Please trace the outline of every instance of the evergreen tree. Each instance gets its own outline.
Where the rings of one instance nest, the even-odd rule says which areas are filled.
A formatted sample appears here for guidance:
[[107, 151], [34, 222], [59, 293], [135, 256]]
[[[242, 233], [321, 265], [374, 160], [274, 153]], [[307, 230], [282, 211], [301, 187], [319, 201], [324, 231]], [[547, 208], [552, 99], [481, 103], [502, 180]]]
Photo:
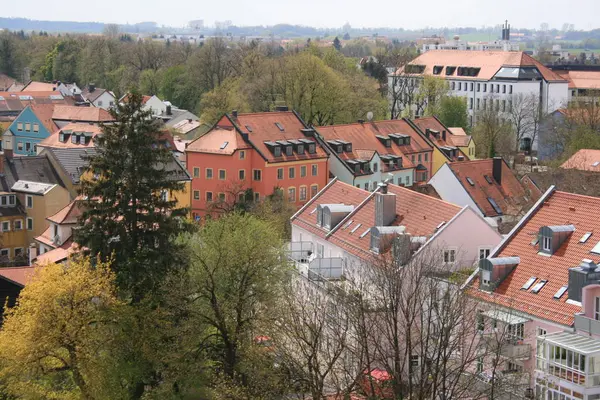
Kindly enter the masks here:
[[179, 258], [181, 253], [179, 245], [175, 244], [174, 236], [186, 228], [184, 220], [187, 210], [176, 208], [176, 201], [164, 194], [183, 190], [183, 185], [171, 176], [173, 172], [168, 170], [168, 164], [174, 161], [170, 150], [161, 144], [161, 132], [158, 124], [151, 116], [151, 112], [142, 110], [142, 96], [136, 93], [130, 95], [127, 103], [120, 105], [111, 112], [117, 124], [103, 126], [103, 134], [98, 139], [95, 155], [89, 157], [89, 173], [96, 177], [82, 182], [81, 193], [85, 199], [85, 210], [81, 219], [81, 226], [76, 233], [76, 242], [104, 261], [112, 258], [112, 267], [115, 271], [118, 285], [123, 295], [130, 296], [133, 302], [138, 302], [147, 294], [154, 294], [167, 273], [183, 264]]
[[333, 47], [338, 51], [340, 51], [342, 47], [341, 43], [338, 37], [336, 36], [333, 42]]

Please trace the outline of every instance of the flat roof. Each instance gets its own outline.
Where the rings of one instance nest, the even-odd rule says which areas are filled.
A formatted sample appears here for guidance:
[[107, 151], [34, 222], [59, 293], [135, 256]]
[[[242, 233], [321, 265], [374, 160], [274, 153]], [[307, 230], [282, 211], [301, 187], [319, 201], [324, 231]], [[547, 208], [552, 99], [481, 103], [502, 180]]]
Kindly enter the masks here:
[[574, 351], [581, 354], [590, 355], [597, 353], [600, 353], [600, 340], [598, 340], [588, 336], [584, 336], [573, 333], [565, 332], [559, 332], [546, 335], [545, 338], [546, 341]]

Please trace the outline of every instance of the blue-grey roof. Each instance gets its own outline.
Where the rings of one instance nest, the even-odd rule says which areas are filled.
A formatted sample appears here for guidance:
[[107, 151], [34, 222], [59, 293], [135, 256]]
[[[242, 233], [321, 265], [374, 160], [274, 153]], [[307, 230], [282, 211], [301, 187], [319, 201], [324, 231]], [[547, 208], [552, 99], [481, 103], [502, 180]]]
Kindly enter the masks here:
[[18, 180], [27, 181], [65, 186], [58, 174], [46, 156], [41, 156], [32, 156], [4, 158], [4, 174], [0, 180], [3, 190], [8, 192]]

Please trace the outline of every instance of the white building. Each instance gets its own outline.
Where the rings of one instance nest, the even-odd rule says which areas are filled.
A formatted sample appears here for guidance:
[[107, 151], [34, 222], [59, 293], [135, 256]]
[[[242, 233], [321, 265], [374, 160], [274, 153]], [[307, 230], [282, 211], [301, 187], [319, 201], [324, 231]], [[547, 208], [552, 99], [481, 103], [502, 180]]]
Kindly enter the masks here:
[[506, 21], [502, 28], [502, 36], [501, 40], [496, 40], [485, 42], [469, 42], [465, 40], [461, 40], [458, 35], [454, 36], [453, 40], [448, 41], [435, 37], [423, 39], [421, 49], [422, 53], [432, 50], [453, 50], [476, 51], [520, 51], [520, 44], [510, 41], [510, 26], [507, 21]]
[[97, 88], [94, 84], [90, 83], [81, 91], [81, 95], [85, 101], [89, 102], [95, 107], [102, 108], [107, 110], [115, 106], [116, 102], [116, 98], [112, 92], [106, 89]]

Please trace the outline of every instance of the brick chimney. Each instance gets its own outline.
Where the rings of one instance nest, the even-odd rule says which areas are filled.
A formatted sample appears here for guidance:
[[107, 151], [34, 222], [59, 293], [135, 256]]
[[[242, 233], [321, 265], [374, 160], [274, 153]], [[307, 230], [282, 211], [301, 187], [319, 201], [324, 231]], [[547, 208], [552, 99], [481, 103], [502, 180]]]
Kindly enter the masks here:
[[379, 185], [381, 187], [380, 191], [375, 194], [375, 220], [374, 222], [375, 226], [390, 226], [396, 217], [396, 195], [392, 193], [388, 193], [387, 184], [383, 183]]
[[36, 245], [35, 243], [31, 243], [29, 247], [29, 264], [30, 266], [33, 265], [34, 260], [36, 259], [38, 254], [38, 250]]
[[501, 185], [502, 179], [502, 167], [503, 161], [502, 157], [494, 157], [493, 162], [493, 168], [492, 172], [493, 178], [499, 185]]

